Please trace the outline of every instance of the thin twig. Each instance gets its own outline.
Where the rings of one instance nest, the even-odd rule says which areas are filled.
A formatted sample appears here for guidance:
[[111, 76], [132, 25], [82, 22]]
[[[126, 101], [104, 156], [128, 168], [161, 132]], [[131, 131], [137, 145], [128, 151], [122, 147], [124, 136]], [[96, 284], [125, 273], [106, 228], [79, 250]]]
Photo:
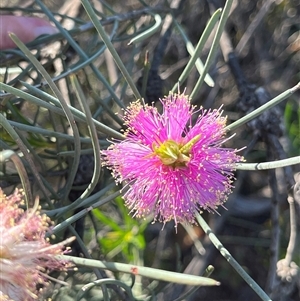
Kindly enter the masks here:
[[275, 1], [276, 0], [266, 0], [268, 1], [264, 1], [263, 5], [248, 27], [235, 49], [236, 53], [239, 55], [252, 36], [254, 32], [257, 28], [265, 16], [268, 12], [270, 7]]
[[288, 198], [290, 213], [290, 236], [288, 245], [285, 258], [286, 264], [289, 265], [292, 261], [293, 255], [295, 250], [297, 235], [297, 228], [296, 215], [294, 199], [292, 196], [289, 196]]
[[276, 175], [274, 170], [269, 170], [269, 185], [271, 189], [272, 193], [271, 202], [271, 218], [272, 228], [271, 235], [270, 252], [269, 267], [267, 279], [266, 284], [266, 292], [271, 293], [275, 284], [276, 278], [277, 263], [279, 258], [279, 246], [280, 236], [279, 213], [279, 203], [278, 199], [279, 195], [276, 179]]

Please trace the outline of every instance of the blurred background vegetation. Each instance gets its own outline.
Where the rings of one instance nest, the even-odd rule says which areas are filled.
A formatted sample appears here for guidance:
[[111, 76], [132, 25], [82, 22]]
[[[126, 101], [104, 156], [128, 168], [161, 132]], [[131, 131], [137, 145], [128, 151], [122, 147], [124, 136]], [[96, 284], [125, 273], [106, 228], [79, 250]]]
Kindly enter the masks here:
[[[93, 143], [97, 142], [103, 148], [108, 147], [110, 134], [96, 124], [98, 142], [90, 134], [88, 123], [78, 112], [83, 110], [77, 94], [88, 106], [94, 120], [118, 131], [123, 129], [121, 117], [123, 108], [136, 99], [105, 45], [92, 24], [79, 0], [9, 1], [1, 0], [0, 14], [32, 15], [51, 20], [53, 16], [65, 30], [55, 35], [40, 37], [28, 45], [35, 57], [39, 60], [59, 89], [66, 104], [78, 110], [70, 112], [75, 117], [78, 134], [76, 138], [63, 110], [48, 85], [27, 57], [18, 49], [0, 51], [0, 80], [7, 85], [26, 92], [37, 99], [11, 91], [0, 91], [1, 112], [13, 127], [18, 137], [18, 142], [2, 128], [0, 140], [2, 150], [12, 150], [21, 157], [34, 195], [39, 195], [42, 208], [58, 223], [116, 191], [108, 172], [96, 165], [99, 175], [93, 179], [94, 168]], [[134, 289], [138, 299], [157, 300], [169, 300], [254, 301], [259, 299], [210, 244], [199, 226], [180, 226], [176, 235], [173, 223], [166, 224], [162, 232], [162, 224], [151, 224], [151, 220], [136, 220], [130, 216], [121, 198], [117, 197], [92, 211], [73, 224], [75, 230], [65, 229], [55, 232], [57, 241], [76, 233], [78, 239], [72, 248], [74, 256], [90, 256], [95, 259], [123, 262], [201, 275], [209, 263], [216, 267], [212, 277], [223, 284], [219, 287], [204, 287], [189, 295], [180, 299], [190, 289], [182, 286], [137, 278]], [[169, 93], [178, 80], [189, 59], [188, 41], [195, 46], [213, 12], [224, 5], [224, 1], [176, 0], [145, 0], [103, 1], [91, 0], [94, 9], [121, 59], [146, 102], [159, 106], [158, 99]], [[235, 0], [225, 30], [249, 83], [265, 87], [273, 97], [293, 86], [300, 80], [300, 6], [297, 0], [261, 1]], [[229, 210], [219, 209], [221, 215], [204, 215], [220, 239], [250, 275], [265, 289], [268, 280], [272, 223], [270, 219], [272, 191], [269, 186], [267, 171], [248, 172], [240, 171], [237, 175], [236, 188], [225, 207]], [[220, 48], [209, 71], [215, 87], [204, 84], [192, 101], [199, 106], [217, 108], [222, 104], [229, 124], [243, 115], [238, 106], [239, 92], [223, 52]], [[285, 130], [280, 140], [288, 157], [299, 155], [300, 143], [300, 124], [299, 91], [280, 104]], [[71, 284], [67, 288], [57, 283], [51, 284], [48, 297], [58, 300], [73, 300], [82, 286], [100, 277], [111, 277], [110, 273], [98, 273], [82, 268], [59, 278]], [[229, 147], [240, 148], [248, 146], [245, 155], [247, 162], [261, 162], [270, 160], [265, 142], [259, 139], [253, 144], [254, 134], [245, 125], [238, 129], [235, 137], [227, 143]], [[276, 170], [278, 197], [280, 208], [280, 258], [284, 256], [289, 237], [289, 212], [286, 185], [283, 170]], [[8, 193], [20, 185], [20, 178], [13, 162], [1, 160], [0, 185]], [[140, 42], [127, 44], [135, 37], [155, 25], [155, 15], [161, 16], [161, 24], [154, 34]], [[180, 88], [190, 95], [200, 75], [195, 67]], [[100, 300], [101, 288], [94, 288], [80, 300]], [[208, 39], [200, 58], [205, 62], [213, 39], [213, 33]], [[285, 300], [299, 300], [300, 279], [298, 284]], [[112, 300], [127, 300], [123, 292], [112, 289]], [[116, 272], [113, 276], [129, 284], [133, 280], [128, 276]], [[78, 202], [92, 180], [93, 188]], [[80, 143], [81, 149], [77, 153], [74, 141]], [[300, 265], [300, 252], [293, 260]], [[293, 170], [295, 177], [300, 169], [297, 165]], [[26, 158], [20, 145], [29, 151]], [[76, 74], [76, 82], [69, 74]]]

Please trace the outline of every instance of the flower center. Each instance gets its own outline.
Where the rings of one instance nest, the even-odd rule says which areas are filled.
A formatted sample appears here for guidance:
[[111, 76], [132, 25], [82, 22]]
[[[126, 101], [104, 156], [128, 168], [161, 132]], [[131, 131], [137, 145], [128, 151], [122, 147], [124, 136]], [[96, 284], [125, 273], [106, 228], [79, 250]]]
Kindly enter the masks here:
[[181, 166], [186, 166], [186, 165], [190, 160], [191, 154], [191, 150], [195, 143], [200, 139], [200, 135], [196, 135], [195, 137], [190, 140], [190, 141], [183, 145], [179, 144], [176, 142], [172, 140], [167, 140], [158, 146], [154, 142], [153, 147], [154, 153], [160, 158], [161, 162], [165, 165], [176, 167]]

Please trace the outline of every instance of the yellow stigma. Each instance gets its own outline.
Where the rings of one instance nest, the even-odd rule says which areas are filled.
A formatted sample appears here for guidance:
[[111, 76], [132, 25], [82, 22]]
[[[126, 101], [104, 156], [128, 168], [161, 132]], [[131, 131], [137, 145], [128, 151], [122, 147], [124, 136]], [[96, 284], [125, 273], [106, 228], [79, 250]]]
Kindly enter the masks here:
[[190, 152], [193, 146], [200, 139], [200, 135], [197, 135], [184, 145], [179, 144], [176, 142], [172, 140], [168, 140], [164, 142], [158, 146], [154, 143], [153, 146], [153, 150], [156, 155], [160, 158], [161, 162], [165, 165], [170, 165], [174, 167], [182, 166], [186, 166], [186, 163], [190, 161]]

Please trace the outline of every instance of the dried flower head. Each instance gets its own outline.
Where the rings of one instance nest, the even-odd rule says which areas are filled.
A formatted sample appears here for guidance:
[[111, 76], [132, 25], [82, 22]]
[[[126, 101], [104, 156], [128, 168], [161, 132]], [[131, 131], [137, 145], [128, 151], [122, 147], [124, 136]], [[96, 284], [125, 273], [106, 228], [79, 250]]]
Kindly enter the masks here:
[[[184, 95], [171, 94], [162, 100], [163, 112], [159, 113], [157, 108], [136, 102], [132, 103], [126, 111], [124, 119], [127, 126], [126, 139], [120, 142], [115, 142], [106, 150], [102, 150], [103, 165], [111, 169], [117, 183], [125, 182], [129, 188], [124, 195], [127, 206], [139, 217], [144, 217], [154, 212], [154, 219], [164, 222], [174, 219], [176, 224], [180, 222], [193, 222], [195, 212], [201, 209], [214, 210], [225, 201], [232, 188], [233, 174], [236, 162], [243, 159], [236, 154], [237, 150], [220, 147], [228, 138], [224, 139], [226, 118], [221, 116], [222, 112], [218, 110], [207, 110], [201, 109], [195, 112], [195, 107], [191, 106], [189, 99]], [[192, 123], [192, 115], [199, 114], [195, 124]]]
[[55, 259], [55, 255], [63, 253], [62, 248], [64, 243], [52, 245], [45, 238], [45, 234], [49, 227], [51, 220], [45, 215], [41, 215], [39, 211], [37, 201], [35, 208], [25, 211], [19, 207], [23, 203], [22, 194], [18, 189], [13, 194], [6, 196], [0, 188], [0, 300], [28, 301], [38, 299], [38, 294], [37, 285], [42, 286], [47, 283], [45, 274], [46, 270], [59, 269], [64, 268], [66, 263]]

